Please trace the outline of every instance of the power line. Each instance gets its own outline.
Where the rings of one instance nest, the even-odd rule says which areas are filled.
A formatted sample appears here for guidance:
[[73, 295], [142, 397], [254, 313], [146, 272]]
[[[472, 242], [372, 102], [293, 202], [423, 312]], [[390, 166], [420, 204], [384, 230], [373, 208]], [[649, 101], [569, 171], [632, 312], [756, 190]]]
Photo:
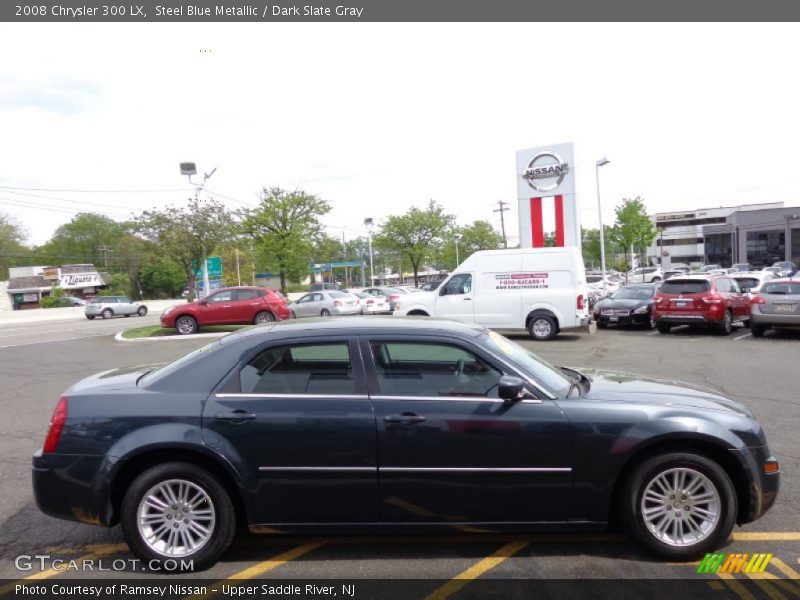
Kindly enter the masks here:
[[90, 193], [161, 193], [185, 191], [193, 191], [194, 188], [175, 188], [153, 189], [76, 189], [54, 188], [38, 188], [24, 187], [0, 186], [0, 189], [5, 190], [39, 191], [50, 192]]

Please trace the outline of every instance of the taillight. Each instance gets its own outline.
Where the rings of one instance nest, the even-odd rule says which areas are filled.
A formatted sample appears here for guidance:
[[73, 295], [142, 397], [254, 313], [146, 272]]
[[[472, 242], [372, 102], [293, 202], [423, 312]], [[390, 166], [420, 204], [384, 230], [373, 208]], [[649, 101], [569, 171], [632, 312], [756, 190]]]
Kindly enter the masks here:
[[389, 301], [394, 301], [398, 300], [400, 296], [398, 295], [392, 295], [388, 296], [388, 298]]
[[663, 298], [658, 296], [657, 295], [654, 299], [654, 301], [656, 304], [660, 304], [663, 300]]
[[341, 301], [336, 300], [335, 302], [334, 300], [334, 306], [341, 307], [342, 305]]
[[723, 302], [723, 299], [718, 296], [712, 295], [710, 296], [705, 296], [701, 298], [702, 301], [708, 304], [719, 304]]
[[577, 310], [583, 310], [584, 306], [584, 299], [583, 295], [578, 295], [577, 297], [576, 306]]
[[761, 296], [758, 295], [754, 295], [749, 303], [754, 304], [766, 304], [766, 300]]
[[43, 453], [54, 453], [59, 441], [62, 432], [67, 419], [68, 409], [68, 402], [66, 396], [61, 396], [52, 415], [48, 431], [43, 446]]
[[366, 302], [367, 305], [369, 305], [374, 303], [374, 300], [372, 299], [368, 299]]

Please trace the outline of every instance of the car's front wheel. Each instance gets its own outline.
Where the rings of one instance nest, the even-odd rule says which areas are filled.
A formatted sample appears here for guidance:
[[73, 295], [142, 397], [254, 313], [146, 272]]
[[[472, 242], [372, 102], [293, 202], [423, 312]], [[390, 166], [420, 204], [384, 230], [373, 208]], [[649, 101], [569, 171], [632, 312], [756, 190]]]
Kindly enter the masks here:
[[175, 324], [176, 330], [180, 335], [186, 335], [195, 333], [197, 331], [198, 327], [197, 321], [191, 316], [182, 316], [177, 319]]
[[87, 319], [92, 320], [94, 320], [95, 316], [96, 315], [85, 315]]
[[733, 485], [727, 473], [715, 462], [703, 456], [686, 453], [671, 453], [653, 457], [640, 464], [628, 481], [624, 494], [624, 515], [633, 535], [647, 549], [664, 558], [689, 559], [699, 556], [716, 548], [727, 539], [733, 527], [737, 511], [737, 501]]
[[102, 318], [104, 319], [108, 319], [112, 318], [114, 313], [111, 309], [104, 309], [101, 314]]
[[174, 561], [181, 570], [196, 571], [211, 567], [232, 542], [236, 528], [235, 512], [229, 495], [216, 478], [204, 469], [189, 463], [171, 462], [152, 467], [139, 475], [125, 493], [121, 508], [121, 521], [123, 533], [130, 548], [144, 563]]

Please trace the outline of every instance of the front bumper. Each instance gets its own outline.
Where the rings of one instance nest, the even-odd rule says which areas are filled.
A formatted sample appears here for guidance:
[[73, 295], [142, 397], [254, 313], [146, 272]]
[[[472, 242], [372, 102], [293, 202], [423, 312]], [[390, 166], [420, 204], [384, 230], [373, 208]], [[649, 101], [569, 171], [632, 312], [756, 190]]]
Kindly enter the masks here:
[[595, 321], [600, 324], [630, 325], [643, 326], [649, 323], [650, 317], [649, 312], [644, 314], [615, 315], [613, 316], [609, 315], [595, 314]]

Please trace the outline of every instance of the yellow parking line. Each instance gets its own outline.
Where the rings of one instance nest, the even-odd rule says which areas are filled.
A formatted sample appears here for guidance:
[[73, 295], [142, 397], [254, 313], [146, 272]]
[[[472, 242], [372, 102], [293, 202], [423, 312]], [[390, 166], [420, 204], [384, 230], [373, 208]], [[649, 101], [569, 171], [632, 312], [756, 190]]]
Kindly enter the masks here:
[[792, 579], [800, 579], [800, 574], [779, 558], [773, 557], [770, 564], [772, 564], [780, 570], [783, 574]]
[[800, 541], [800, 532], [736, 532], [731, 535], [731, 539], [735, 541]]
[[480, 561], [459, 574], [457, 576], [428, 595], [425, 600], [444, 600], [460, 590], [464, 587], [471, 581], [479, 577], [529, 545], [529, 542], [513, 542], [502, 547], [491, 555]]
[[[228, 583], [235, 585], [237, 580], [242, 580], [251, 579], [273, 570], [295, 559], [324, 545], [324, 542], [311, 542], [294, 548], [233, 574], [227, 578], [206, 586], [208, 589], [212, 590], [217, 586]], [[183, 600], [200, 600], [210, 597], [214, 595], [214, 591], [210, 591], [206, 594], [184, 596]]]
[[[91, 551], [84, 555], [68, 561], [81, 565], [89, 561], [120, 552], [127, 551], [129, 547], [125, 544], [112, 544], [102, 545], [98, 544], [93, 546]], [[0, 587], [0, 596], [1, 596], [14, 589], [16, 585], [26, 581], [33, 581], [47, 579], [65, 572], [66, 567], [56, 569], [51, 567], [51, 568], [38, 572]], [[62, 560], [67, 561], [67, 559]]]

